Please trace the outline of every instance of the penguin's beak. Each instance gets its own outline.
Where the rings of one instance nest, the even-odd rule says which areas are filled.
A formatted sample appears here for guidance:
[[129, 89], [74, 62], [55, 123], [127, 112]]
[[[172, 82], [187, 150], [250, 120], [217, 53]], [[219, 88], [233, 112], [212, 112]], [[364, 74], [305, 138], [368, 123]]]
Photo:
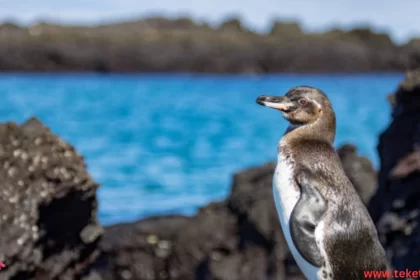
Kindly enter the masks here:
[[284, 96], [270, 96], [262, 95], [257, 98], [256, 103], [257, 103], [264, 106], [279, 110], [286, 113], [295, 110], [297, 107], [294, 103]]

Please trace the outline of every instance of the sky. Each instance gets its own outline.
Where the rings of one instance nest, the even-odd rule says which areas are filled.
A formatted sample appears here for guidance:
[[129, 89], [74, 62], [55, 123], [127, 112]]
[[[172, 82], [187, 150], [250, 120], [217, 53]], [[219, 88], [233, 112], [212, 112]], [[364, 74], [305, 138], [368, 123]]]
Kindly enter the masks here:
[[268, 30], [270, 21], [274, 18], [286, 20], [297, 20], [302, 23], [304, 28], [309, 31], [322, 31], [335, 26], [346, 28], [362, 25], [368, 25], [379, 31], [388, 31], [396, 42], [404, 43], [414, 36], [420, 37], [420, 0], [286, 0], [151, 0], [11, 0], [0, 0], [0, 21], [10, 20], [23, 24], [28, 24], [41, 20], [45, 20], [71, 24], [90, 24], [138, 18], [150, 15], [163, 15], [171, 17], [182, 16], [190, 16], [197, 20], [202, 20], [215, 24], [219, 23], [222, 19], [234, 15], [242, 19], [247, 26], [258, 31]]

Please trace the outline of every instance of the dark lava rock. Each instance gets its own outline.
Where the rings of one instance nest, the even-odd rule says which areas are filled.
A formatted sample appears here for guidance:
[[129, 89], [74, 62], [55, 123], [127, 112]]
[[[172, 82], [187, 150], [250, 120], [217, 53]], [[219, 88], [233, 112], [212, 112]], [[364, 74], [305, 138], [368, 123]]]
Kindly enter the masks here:
[[97, 208], [96, 191], [98, 186], [88, 174], [82, 157], [77, 153], [73, 147], [54, 135], [36, 119], [32, 119], [20, 126], [14, 123], [0, 124], [0, 161], [2, 165], [0, 173], [0, 259], [8, 266], [0, 272], [1, 280], [56, 279], [79, 279], [88, 272], [88, 267], [95, 259], [98, 254], [97, 245], [103, 230], [97, 222], [96, 213]]
[[[295, 280], [305, 279], [290, 254], [282, 233], [272, 197], [272, 178], [275, 167], [274, 162], [262, 166], [248, 169], [234, 175], [231, 193], [225, 201], [212, 203], [201, 209], [195, 217], [170, 216], [151, 218], [133, 223], [123, 224], [107, 227], [100, 246], [104, 253], [96, 265], [96, 271], [106, 280], [162, 280], [167, 279], [194, 280], [280, 280], [284, 279]], [[343, 162], [345, 171], [354, 182], [366, 202], [375, 190], [375, 174], [370, 163], [365, 158], [357, 156], [354, 146], [346, 145], [338, 151]], [[357, 180], [359, 173], [363, 180]]]
[[181, 216], [164, 216], [146, 219], [134, 223], [120, 224], [107, 227], [106, 233], [101, 242], [101, 248], [103, 252], [96, 265], [97, 271], [102, 275], [103, 280], [126, 279], [168, 279], [179, 274], [180, 269], [184, 269], [188, 266], [188, 262], [182, 267], [175, 267], [174, 270], [169, 270], [168, 263], [168, 259], [173, 250], [175, 237], [188, 226], [192, 218]]
[[418, 270], [420, 262], [420, 147], [420, 70], [408, 72], [395, 94], [392, 115], [393, 119], [389, 127], [381, 134], [378, 149], [381, 162], [379, 177], [379, 189], [369, 205], [369, 210], [377, 226], [380, 237], [395, 269], [402, 270]]

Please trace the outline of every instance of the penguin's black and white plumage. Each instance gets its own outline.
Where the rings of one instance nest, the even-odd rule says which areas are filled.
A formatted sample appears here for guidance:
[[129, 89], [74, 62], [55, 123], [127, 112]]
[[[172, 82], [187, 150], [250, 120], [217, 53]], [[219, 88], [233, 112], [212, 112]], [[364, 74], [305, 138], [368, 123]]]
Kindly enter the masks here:
[[276, 207], [286, 241], [295, 260], [307, 279], [312, 280], [353, 280], [364, 279], [364, 271], [387, 270], [387, 262], [384, 250], [379, 241], [376, 229], [365, 206], [344, 171], [333, 144], [335, 138], [336, 120], [332, 106], [328, 98], [321, 90], [306, 85], [291, 89], [285, 96], [261, 96], [256, 100], [259, 104], [279, 110], [290, 124], [278, 146], [278, 162], [273, 179], [273, 192]]

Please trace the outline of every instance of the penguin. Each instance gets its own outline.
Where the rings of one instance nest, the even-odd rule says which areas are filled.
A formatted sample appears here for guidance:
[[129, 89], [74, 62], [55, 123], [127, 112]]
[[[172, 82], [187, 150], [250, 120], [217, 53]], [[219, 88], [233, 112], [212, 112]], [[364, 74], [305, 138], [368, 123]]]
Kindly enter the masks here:
[[333, 146], [335, 138], [336, 124], [335, 114], [327, 95], [319, 89], [308, 86], [299, 86], [291, 89], [283, 96], [258, 96], [256, 103], [280, 111], [289, 124], [277, 147], [278, 160], [273, 179], [273, 196], [281, 227], [290, 250], [299, 267], [308, 280], [352, 280], [365, 279], [364, 271], [389, 271], [385, 252], [379, 240], [375, 226], [364, 204], [344, 171], [339, 158]]

